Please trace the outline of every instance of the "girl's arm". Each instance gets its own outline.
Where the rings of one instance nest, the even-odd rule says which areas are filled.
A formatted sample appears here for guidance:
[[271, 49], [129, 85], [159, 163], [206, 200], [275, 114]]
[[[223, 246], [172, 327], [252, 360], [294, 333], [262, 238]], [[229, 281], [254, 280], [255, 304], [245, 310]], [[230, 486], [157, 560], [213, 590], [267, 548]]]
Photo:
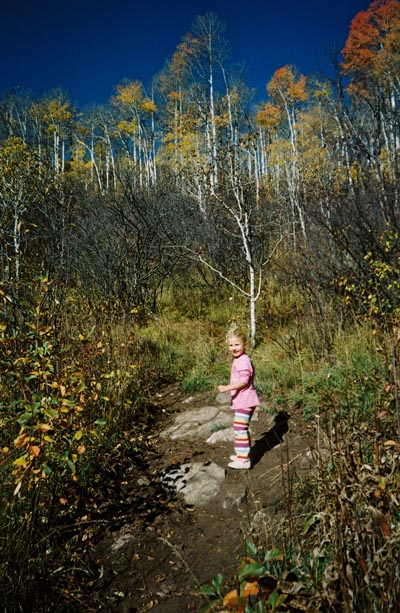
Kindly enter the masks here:
[[230, 391], [237, 391], [247, 386], [247, 382], [242, 380], [240, 380], [236, 382], [228, 385], [220, 385], [218, 386], [218, 390], [221, 394], [222, 393]]

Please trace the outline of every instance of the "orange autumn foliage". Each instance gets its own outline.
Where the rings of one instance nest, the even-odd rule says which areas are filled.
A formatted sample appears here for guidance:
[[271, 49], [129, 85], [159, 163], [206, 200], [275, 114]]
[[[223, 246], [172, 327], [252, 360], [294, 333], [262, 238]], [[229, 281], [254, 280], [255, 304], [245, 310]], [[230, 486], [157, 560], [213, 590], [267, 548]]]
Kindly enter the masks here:
[[267, 103], [258, 111], [256, 119], [257, 125], [264, 129], [271, 130], [275, 130], [277, 127], [281, 118], [282, 113], [280, 109], [270, 103]]
[[306, 77], [302, 74], [296, 81], [295, 73], [291, 66], [287, 65], [276, 70], [267, 88], [269, 94], [274, 100], [283, 96], [289, 100], [293, 104], [307, 101], [306, 82]]
[[223, 601], [223, 605], [229, 609], [238, 613], [244, 613], [246, 606], [247, 602], [247, 598], [252, 595], [257, 596], [260, 592], [260, 587], [257, 581], [253, 582], [246, 582], [243, 587], [240, 594], [239, 594], [237, 589], [232, 590], [226, 594]]
[[366, 94], [371, 80], [390, 81], [398, 71], [400, 58], [400, 2], [396, 0], [374, 0], [367, 10], [357, 13], [351, 23], [348, 37], [342, 53], [344, 58], [342, 65], [344, 73], [352, 76], [350, 91]]

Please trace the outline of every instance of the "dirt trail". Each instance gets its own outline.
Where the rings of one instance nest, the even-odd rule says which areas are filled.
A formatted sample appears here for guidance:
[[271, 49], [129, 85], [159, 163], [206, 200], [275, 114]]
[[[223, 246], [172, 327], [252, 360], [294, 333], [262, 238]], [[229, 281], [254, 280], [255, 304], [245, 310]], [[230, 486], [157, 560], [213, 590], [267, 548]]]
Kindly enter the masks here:
[[[109, 531], [92, 552], [91, 563], [97, 570], [99, 578], [93, 586], [96, 592], [95, 610], [122, 613], [142, 613], [147, 610], [156, 613], [181, 613], [196, 611], [203, 602], [198, 589], [201, 584], [210, 582], [217, 573], [222, 573], [228, 582], [234, 576], [244, 552], [245, 540], [254, 530], [263, 532], [269, 547], [274, 545], [274, 534], [269, 532], [269, 525], [278, 526], [285, 509], [281, 502], [290, 471], [291, 478], [296, 471], [308, 470], [305, 454], [310, 442], [310, 431], [299, 415], [292, 413], [286, 417], [283, 412], [275, 423], [265, 412], [259, 411], [259, 420], [252, 423], [252, 435], [254, 464], [251, 471], [236, 471], [228, 469], [219, 494], [206, 507], [198, 508], [188, 507], [173, 497], [162, 500], [164, 510], [144, 522], [138, 515], [130, 517], [114, 531]], [[137, 490], [156, 499], [167, 495], [154, 488], [153, 480], [158, 479], [162, 471], [174, 464], [196, 461], [211, 461], [225, 468], [233, 451], [229, 443], [210, 444], [190, 441], [172, 441], [161, 436], [161, 432], [171, 425], [179, 412], [213, 403], [214, 398], [204, 393], [189, 399], [172, 386], [156, 400], [165, 419], [153, 441], [157, 453], [150, 457], [145, 475], [132, 470], [131, 479]]]

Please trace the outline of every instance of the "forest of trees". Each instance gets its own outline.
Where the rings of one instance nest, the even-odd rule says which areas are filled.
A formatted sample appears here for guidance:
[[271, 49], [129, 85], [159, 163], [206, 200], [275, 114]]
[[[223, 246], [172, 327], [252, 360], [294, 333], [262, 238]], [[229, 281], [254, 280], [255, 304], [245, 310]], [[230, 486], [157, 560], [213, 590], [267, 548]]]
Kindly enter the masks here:
[[[231, 72], [223, 25], [214, 14], [198, 16], [162, 72], [155, 77], [148, 92], [138, 80], [119, 83], [108, 105], [89, 108], [84, 114], [73, 108], [63, 91], [55, 91], [41, 99], [19, 90], [9, 92], [0, 100], [1, 228], [1, 269], [4, 321], [11, 326], [33, 264], [38, 274], [46, 274], [69, 286], [80, 283], [101, 300], [116, 300], [128, 308], [155, 307], [165, 278], [194, 260], [214, 270], [248, 298], [253, 338], [256, 334], [256, 305], [270, 258], [277, 248], [291, 256], [293, 268], [301, 270], [302, 283], [315, 282], [324, 286], [346, 279], [357, 284], [371, 273], [366, 257], [382, 260], [396, 258], [395, 237], [398, 230], [399, 168], [399, 2], [379, 0], [354, 17], [342, 58], [332, 56], [331, 77], [298, 75], [295, 66], [278, 67], [266, 87], [267, 101], [256, 106], [241, 74]], [[388, 251], [385, 237], [395, 242]]]
[[[214, 14], [198, 16], [169, 61], [148, 87], [133, 78], [118, 84], [108, 104], [81, 110], [73, 107], [65, 92], [56, 90], [41, 98], [19, 88], [3, 94], [0, 100], [0, 322], [2, 381], [0, 385], [0, 425], [7, 437], [1, 444], [5, 464], [12, 454], [12, 469], [4, 468], [1, 504], [7, 506], [9, 493], [23, 495], [13, 507], [29, 537], [36, 515], [57, 512], [46, 504], [38, 511], [38, 498], [56, 495], [59, 486], [42, 485], [64, 462], [74, 479], [78, 455], [85, 453], [82, 414], [89, 421], [97, 416], [95, 408], [83, 413], [82, 405], [95, 407], [99, 388], [94, 374], [86, 371], [86, 360], [101, 361], [101, 338], [92, 347], [77, 318], [86, 312], [93, 318], [121, 317], [141, 323], [159, 310], [166, 286], [183, 285], [196, 276], [206, 287], [227, 288], [245, 302], [253, 346], [258, 340], [261, 301], [265, 312], [273, 262], [275, 283], [298, 288], [319, 317], [321, 342], [331, 342], [325, 326], [327, 305], [333, 302], [350, 312], [392, 326], [400, 307], [399, 249], [400, 205], [400, 1], [376, 0], [353, 18], [342, 54], [333, 54], [325, 75], [303, 75], [293, 66], [278, 66], [266, 88], [264, 102], [256, 104], [242, 74], [231, 66], [223, 22]], [[68, 316], [86, 345], [77, 351], [80, 357], [66, 363], [71, 340], [63, 337]], [[4, 541], [14, 556], [10, 538], [15, 526], [10, 519]]]

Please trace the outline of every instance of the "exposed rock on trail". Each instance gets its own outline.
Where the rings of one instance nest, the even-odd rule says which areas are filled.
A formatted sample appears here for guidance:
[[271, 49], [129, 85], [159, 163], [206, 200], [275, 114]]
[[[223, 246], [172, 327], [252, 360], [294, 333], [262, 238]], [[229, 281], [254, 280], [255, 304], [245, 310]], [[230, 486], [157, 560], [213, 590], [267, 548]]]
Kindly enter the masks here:
[[196, 462], [179, 465], [179, 467], [173, 467], [163, 474], [162, 481], [169, 485], [182, 495], [185, 503], [192, 506], [201, 507], [206, 506], [214, 497], [218, 495], [220, 488], [220, 484], [225, 478], [225, 470], [213, 462]]
[[161, 436], [175, 440], [207, 440], [211, 435], [214, 428], [226, 429], [232, 427], [232, 415], [229, 408], [225, 407], [210, 406], [206, 406], [198, 409], [191, 410], [180, 413], [176, 418], [173, 424], [162, 433]]

